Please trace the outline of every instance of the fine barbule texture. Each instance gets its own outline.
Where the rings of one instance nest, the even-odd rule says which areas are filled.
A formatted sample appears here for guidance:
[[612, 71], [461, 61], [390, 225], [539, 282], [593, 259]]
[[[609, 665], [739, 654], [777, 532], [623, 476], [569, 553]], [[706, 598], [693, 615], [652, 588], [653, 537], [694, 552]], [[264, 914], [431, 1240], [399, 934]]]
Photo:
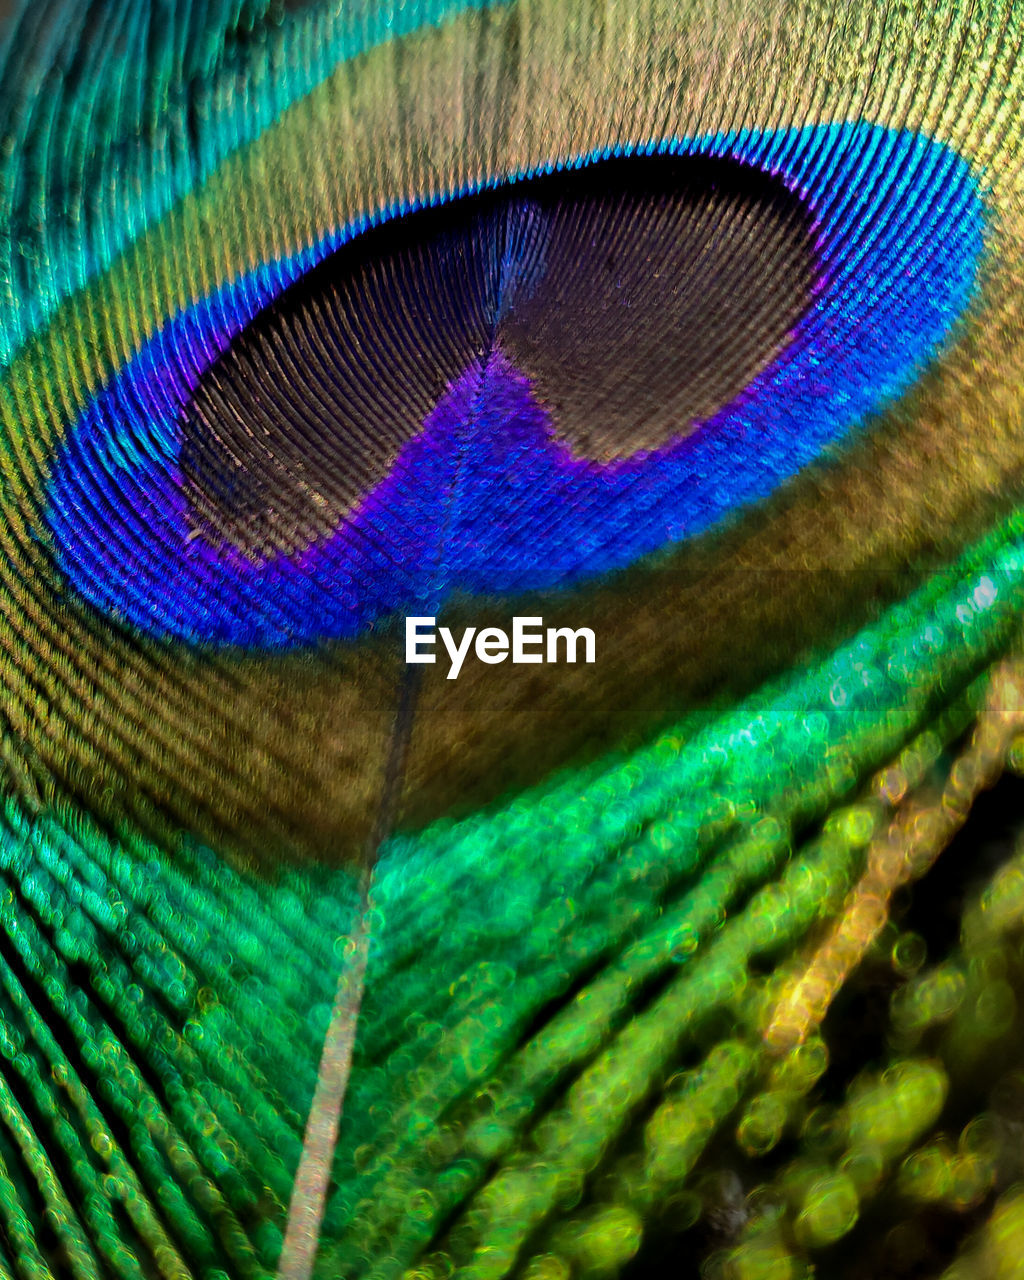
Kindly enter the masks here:
[[[0, 1280], [307, 1280], [595, 1280], [670, 1276], [706, 1280], [1014, 1280], [1024, 1274], [1024, 782], [1024, 3], [823, 4], [820, 0], [19, 0], [0, 23]], [[513, 617], [595, 634], [595, 662], [511, 663], [407, 664], [406, 617], [510, 632]]]

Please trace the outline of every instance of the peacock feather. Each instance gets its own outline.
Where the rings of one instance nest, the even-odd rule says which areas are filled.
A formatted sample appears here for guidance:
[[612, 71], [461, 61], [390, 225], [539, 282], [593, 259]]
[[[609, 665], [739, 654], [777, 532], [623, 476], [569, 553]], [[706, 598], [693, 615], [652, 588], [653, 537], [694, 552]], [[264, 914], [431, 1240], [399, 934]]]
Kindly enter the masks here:
[[[674, 1276], [720, 1280], [1018, 1280], [1024, 1270], [1024, 704], [1024, 6], [1017, 0], [263, 0], [20, 0], [0, 25], [0, 1280], [590, 1280]], [[511, 661], [501, 641], [524, 617], [576, 636], [578, 661]], [[408, 661], [408, 618], [478, 637], [462, 667]]]

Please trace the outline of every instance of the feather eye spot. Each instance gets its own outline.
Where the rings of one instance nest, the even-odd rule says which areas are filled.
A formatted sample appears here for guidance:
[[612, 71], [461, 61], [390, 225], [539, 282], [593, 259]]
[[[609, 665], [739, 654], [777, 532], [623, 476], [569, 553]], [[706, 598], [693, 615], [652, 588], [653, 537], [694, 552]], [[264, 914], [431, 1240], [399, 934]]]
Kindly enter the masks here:
[[489, 595], [559, 588], [630, 565], [767, 497], [914, 383], [972, 299], [983, 242], [982, 204], [968, 166], [951, 148], [909, 132], [853, 123], [673, 140], [664, 154], [591, 155], [418, 205], [406, 200], [373, 226], [342, 228], [316, 249], [229, 284], [166, 325], [96, 398], [57, 453], [48, 488], [48, 520], [61, 570], [89, 602], [154, 634], [203, 643], [284, 648], [355, 636], [389, 613], [433, 614], [454, 592]]
[[184, 412], [180, 461], [195, 531], [215, 546], [230, 543], [255, 559], [297, 552], [332, 532], [391, 471], [407, 443], [423, 432], [441, 397], [467, 375], [477, 383], [469, 415], [445, 445], [472, 455], [481, 426], [500, 435], [503, 423], [479, 396], [498, 392], [494, 374], [500, 356], [525, 377], [546, 418], [541, 434], [576, 456], [602, 462], [655, 450], [683, 437], [729, 402], [778, 351], [809, 304], [814, 272], [810, 217], [806, 206], [779, 181], [733, 161], [684, 156], [652, 158], [636, 156], [497, 187], [392, 219], [349, 241], [257, 316], [204, 375]]

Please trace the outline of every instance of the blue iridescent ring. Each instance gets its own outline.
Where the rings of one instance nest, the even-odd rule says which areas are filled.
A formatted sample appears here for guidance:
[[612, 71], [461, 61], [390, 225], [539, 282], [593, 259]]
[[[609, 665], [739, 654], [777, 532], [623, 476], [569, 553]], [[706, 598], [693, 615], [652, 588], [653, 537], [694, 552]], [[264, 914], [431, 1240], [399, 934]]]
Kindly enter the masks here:
[[[75, 589], [98, 609], [155, 635], [201, 644], [280, 648], [355, 636], [386, 614], [433, 612], [450, 592], [501, 593], [566, 585], [615, 569], [706, 530], [734, 510], [763, 498], [911, 386], [972, 300], [983, 246], [983, 207], [966, 162], [949, 147], [913, 133], [859, 123], [705, 136], [661, 144], [662, 154], [726, 157], [774, 176], [805, 203], [813, 219], [816, 284], [810, 304], [782, 350], [725, 406], [689, 434], [651, 452], [604, 462], [577, 457], [554, 439], [548, 415], [514, 368], [496, 366], [489, 408], [475, 417], [470, 445], [459, 435], [468, 387], [454, 381], [386, 475], [330, 534], [299, 551], [256, 559], [194, 536], [181, 469], [182, 411], [204, 373], [262, 308], [367, 226], [346, 226], [312, 249], [258, 268], [170, 320], [116, 375], [72, 428], [53, 462], [47, 493], [47, 518], [60, 568]], [[438, 568], [437, 493], [450, 491], [456, 465], [458, 488], [445, 511], [444, 565]], [[602, 158], [592, 154], [574, 162], [581, 167]]]

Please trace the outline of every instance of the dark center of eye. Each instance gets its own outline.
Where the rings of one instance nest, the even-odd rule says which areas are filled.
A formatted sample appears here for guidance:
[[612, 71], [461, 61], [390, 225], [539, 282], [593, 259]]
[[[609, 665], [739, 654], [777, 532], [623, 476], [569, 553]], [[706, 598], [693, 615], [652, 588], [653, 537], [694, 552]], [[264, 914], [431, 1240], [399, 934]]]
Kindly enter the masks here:
[[215, 544], [230, 543], [253, 557], [296, 551], [331, 532], [367, 491], [387, 475], [403, 446], [416, 436], [448, 387], [498, 353], [529, 380], [535, 399], [546, 411], [553, 437], [577, 456], [605, 462], [660, 448], [683, 437], [732, 399], [778, 351], [807, 306], [815, 274], [810, 215], [802, 202], [773, 177], [730, 160], [657, 156], [614, 159], [503, 186], [390, 220], [351, 240], [256, 317], [204, 376], [185, 412], [181, 465], [194, 528]]

